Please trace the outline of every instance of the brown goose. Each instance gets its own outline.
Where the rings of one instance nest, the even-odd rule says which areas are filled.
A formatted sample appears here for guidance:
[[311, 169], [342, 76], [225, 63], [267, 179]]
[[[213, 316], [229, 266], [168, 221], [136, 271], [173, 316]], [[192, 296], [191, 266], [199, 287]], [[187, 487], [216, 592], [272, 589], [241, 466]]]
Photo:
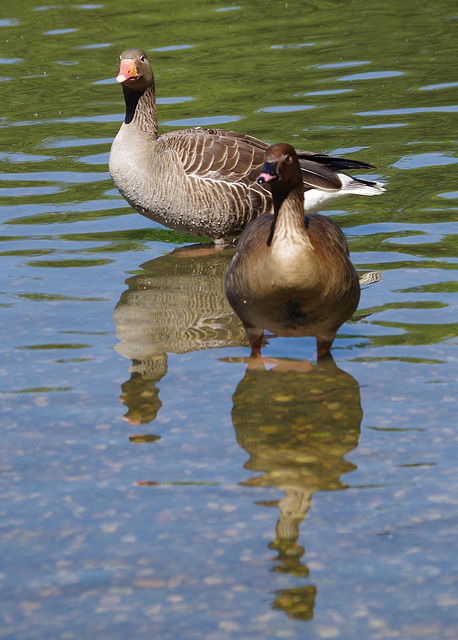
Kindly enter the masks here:
[[[168, 227], [191, 234], [209, 237], [217, 242], [239, 235], [251, 220], [264, 213], [272, 213], [272, 199], [269, 190], [255, 181], [262, 166], [268, 144], [248, 135], [222, 130], [195, 128], [169, 132], [158, 137], [155, 85], [153, 72], [144, 50], [128, 49], [121, 53], [119, 73], [116, 80], [122, 84], [126, 106], [125, 119], [112, 145], [109, 162], [109, 169], [115, 185], [130, 205], [143, 215]], [[367, 169], [375, 166], [363, 162], [308, 152], [299, 152], [305, 190], [307, 211], [317, 210], [329, 201], [347, 194], [376, 195], [385, 191], [381, 183], [352, 178], [340, 171], [344, 169]]]
[[303, 203], [303, 183], [298, 156], [291, 145], [281, 143], [270, 146], [265, 155], [265, 164], [257, 182], [268, 183], [273, 196], [274, 216], [264, 215], [253, 221], [242, 234], [225, 280], [226, 293], [230, 303], [244, 324], [253, 352], [259, 355], [264, 328], [279, 336], [301, 336], [312, 335], [316, 337], [318, 357], [325, 355], [330, 349], [338, 329], [356, 310], [360, 295], [360, 287], [357, 274], [350, 260], [347, 242], [338, 225], [328, 218], [317, 214], [304, 216]]

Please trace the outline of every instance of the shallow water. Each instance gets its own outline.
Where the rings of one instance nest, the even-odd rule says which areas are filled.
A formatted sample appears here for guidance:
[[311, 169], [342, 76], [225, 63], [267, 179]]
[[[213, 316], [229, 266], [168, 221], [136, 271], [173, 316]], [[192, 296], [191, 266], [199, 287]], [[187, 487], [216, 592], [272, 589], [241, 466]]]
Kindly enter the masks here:
[[[1, 434], [0, 636], [6, 638], [134, 638], [219, 640], [273, 638], [456, 638], [458, 634], [458, 500], [456, 408], [457, 225], [456, 74], [453, 55], [458, 11], [452, 2], [315, 3], [242, 1], [225, 5], [214, 1], [42, 5], [31, 0], [7, 2], [0, 23], [1, 150], [0, 159], [1, 354], [0, 376]], [[344, 229], [357, 270], [380, 272], [380, 279], [364, 288], [356, 316], [340, 330], [333, 349], [334, 362], [315, 364], [313, 339], [270, 339], [263, 353], [274, 361], [264, 371], [247, 368], [249, 351], [242, 328], [229, 309], [221, 284], [232, 250], [206, 255], [198, 240], [167, 230], [132, 211], [113, 187], [107, 169], [109, 147], [124, 115], [122, 93], [114, 81], [119, 52], [130, 45], [146, 48], [155, 68], [161, 130], [194, 125], [226, 127], [313, 150], [352, 156], [379, 165], [368, 177], [387, 182], [387, 193], [377, 198], [346, 198], [327, 211]], [[292, 372], [281, 365], [285, 357], [296, 363]]]

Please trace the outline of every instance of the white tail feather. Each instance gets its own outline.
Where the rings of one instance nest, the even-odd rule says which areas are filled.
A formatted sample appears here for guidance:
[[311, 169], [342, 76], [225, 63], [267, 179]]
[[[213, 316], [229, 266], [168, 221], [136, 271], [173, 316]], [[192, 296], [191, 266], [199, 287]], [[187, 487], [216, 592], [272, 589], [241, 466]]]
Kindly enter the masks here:
[[315, 188], [304, 191], [304, 206], [306, 213], [315, 213], [332, 202], [344, 196], [351, 195], [369, 196], [380, 195], [386, 191], [383, 183], [374, 181], [365, 180], [361, 180], [351, 177], [344, 173], [337, 173], [342, 183], [341, 189], [321, 189]]

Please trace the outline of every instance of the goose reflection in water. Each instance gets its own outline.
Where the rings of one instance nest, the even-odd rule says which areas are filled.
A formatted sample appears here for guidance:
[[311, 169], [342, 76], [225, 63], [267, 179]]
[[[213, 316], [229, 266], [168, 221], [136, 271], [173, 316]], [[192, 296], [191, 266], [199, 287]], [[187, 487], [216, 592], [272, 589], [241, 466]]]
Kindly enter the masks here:
[[[249, 365], [233, 396], [232, 419], [237, 441], [249, 456], [244, 468], [262, 473], [242, 483], [248, 486], [276, 486], [285, 494], [277, 503], [256, 503], [262, 506], [277, 506], [279, 511], [275, 540], [269, 546], [277, 552], [273, 571], [308, 578], [308, 567], [300, 561], [306, 550], [298, 543], [300, 524], [308, 512], [313, 494], [318, 491], [343, 490], [346, 486], [341, 477], [357, 468], [344, 457], [358, 446], [362, 416], [359, 385], [351, 375], [337, 368], [330, 354], [313, 366], [309, 363], [290, 361], [267, 369], [264, 365], [267, 360], [257, 359], [255, 367]], [[291, 618], [312, 619], [316, 592], [315, 585], [306, 584], [302, 587], [277, 591], [272, 607], [284, 610]]]
[[[247, 369], [233, 396], [232, 420], [237, 442], [250, 455], [245, 467], [260, 474], [242, 483], [247, 486], [275, 486], [285, 494], [277, 503], [260, 502], [259, 506], [276, 506], [279, 510], [276, 537], [269, 546], [277, 552], [273, 571], [308, 580], [308, 567], [302, 560], [305, 550], [298, 542], [300, 524], [306, 515], [314, 492], [343, 489], [347, 486], [340, 478], [356, 468], [344, 457], [358, 445], [362, 415], [359, 386], [352, 376], [337, 368], [330, 354], [315, 365], [302, 361], [283, 360], [274, 362], [268, 358], [249, 359]], [[143, 272], [128, 279], [128, 288], [122, 295], [114, 311], [116, 334], [120, 341], [116, 348], [119, 353], [132, 360], [130, 379], [123, 384], [121, 400], [127, 407], [126, 421], [133, 424], [144, 424], [154, 420], [161, 406], [157, 385], [167, 372], [167, 354], [223, 347], [247, 345], [245, 330], [228, 303], [224, 291], [224, 277], [233, 254], [231, 248], [207, 253], [202, 245], [181, 248], [142, 265]], [[276, 592], [272, 607], [283, 611], [289, 616], [306, 620], [312, 618], [316, 595], [316, 585], [306, 584]], [[158, 437], [150, 434], [136, 437], [138, 441], [151, 441]]]
[[169, 254], [147, 262], [141, 266], [143, 273], [127, 279], [128, 290], [124, 291], [114, 311], [113, 317], [116, 327], [116, 336], [120, 341], [115, 348], [117, 352], [132, 360], [131, 378], [122, 385], [121, 401], [127, 406], [126, 421], [132, 424], [144, 424], [154, 421], [161, 406], [157, 384], [167, 373], [167, 353], [183, 354], [187, 352], [247, 344], [245, 331], [229, 304], [224, 291], [224, 278], [233, 254], [233, 249], [228, 247], [219, 251], [207, 251], [207, 245], [194, 245], [178, 248]]
[[[123, 292], [113, 314], [117, 337], [120, 341], [115, 347], [116, 351], [132, 361], [130, 369], [131, 378], [122, 385], [121, 401], [128, 408], [124, 418], [129, 424], [146, 424], [154, 421], [162, 405], [157, 385], [167, 372], [167, 353], [181, 354], [208, 349], [248, 345], [245, 330], [229, 303], [224, 290], [224, 279], [234, 252], [233, 247], [225, 247], [220, 250], [208, 250], [208, 245], [194, 245], [178, 248], [166, 255], [147, 262], [141, 265], [142, 273], [131, 277], [126, 281], [128, 289]], [[360, 286], [380, 280], [379, 272], [360, 273]]]

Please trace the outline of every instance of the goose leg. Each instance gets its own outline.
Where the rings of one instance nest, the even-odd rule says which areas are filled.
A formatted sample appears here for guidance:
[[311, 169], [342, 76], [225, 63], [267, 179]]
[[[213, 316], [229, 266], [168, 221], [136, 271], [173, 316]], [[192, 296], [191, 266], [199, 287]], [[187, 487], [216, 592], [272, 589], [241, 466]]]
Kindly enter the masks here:
[[326, 340], [324, 339], [317, 338], [317, 358], [321, 358], [329, 354], [332, 345], [334, 340], [334, 338]]
[[253, 327], [249, 327], [245, 327], [252, 351], [253, 354], [260, 357], [261, 355], [261, 344], [264, 332], [263, 328]]

